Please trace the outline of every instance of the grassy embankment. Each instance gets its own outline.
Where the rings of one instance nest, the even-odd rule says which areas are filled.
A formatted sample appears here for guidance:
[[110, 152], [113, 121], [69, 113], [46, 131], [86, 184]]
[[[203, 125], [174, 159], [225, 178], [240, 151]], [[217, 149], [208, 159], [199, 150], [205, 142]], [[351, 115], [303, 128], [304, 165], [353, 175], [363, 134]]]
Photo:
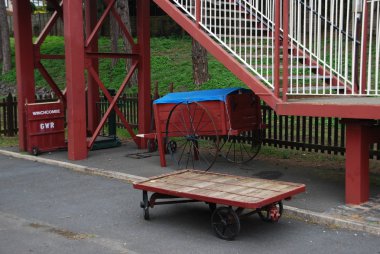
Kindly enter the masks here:
[[[172, 38], [152, 38], [151, 43], [151, 63], [152, 83], [157, 81], [159, 85], [159, 93], [162, 95], [167, 93], [169, 88], [169, 84], [173, 82], [175, 91], [182, 90], [208, 89], [215, 88], [237, 86], [244, 86], [244, 84], [240, 81], [217, 61], [211, 56], [209, 56], [209, 72], [211, 77], [210, 81], [200, 87], [193, 86], [192, 77], [191, 48], [191, 39], [188, 37], [174, 37]], [[109, 88], [118, 88], [122, 82], [126, 74], [124, 61], [118, 61], [114, 67], [110, 59], [100, 59], [100, 76], [104, 84]], [[42, 60], [42, 63], [61, 89], [65, 86], [65, 69], [63, 60]], [[41, 48], [41, 54], [64, 54], [64, 44], [63, 37], [59, 37], [49, 36]], [[0, 75], [0, 82], [12, 85], [16, 84], [16, 71], [14, 67], [10, 72], [4, 75]], [[110, 52], [110, 42], [108, 38], [101, 38], [99, 41], [100, 52]], [[17, 138], [0, 137], [0, 146], [4, 146], [17, 145]], [[35, 74], [36, 85], [37, 89], [49, 86], [36, 69]], [[11, 40], [13, 60], [13, 66], [15, 66], [14, 59], [14, 39]], [[125, 90], [132, 93], [137, 91], [136, 86]], [[120, 135], [125, 137], [125, 131], [120, 130]], [[122, 46], [121, 40], [119, 45]]]
[[[192, 82], [191, 47], [191, 39], [187, 37], [181, 38], [152, 38], [151, 43], [151, 52], [152, 82], [158, 81], [159, 85], [159, 91], [161, 95], [168, 93], [168, 84], [173, 83], [175, 90], [190, 90], [199, 89]], [[275, 159], [279, 162], [284, 161], [291, 161], [297, 163], [306, 162], [316, 167], [326, 167], [339, 169], [344, 167], [344, 158], [340, 156], [313, 153], [294, 150], [281, 149], [270, 147], [263, 147], [262, 151], [259, 156], [262, 158]], [[244, 84], [240, 81], [217, 61], [211, 56], [209, 56], [209, 71], [211, 78], [206, 84], [202, 85], [200, 89], [206, 89], [237, 86], [244, 86]], [[113, 68], [111, 60], [105, 59], [100, 59], [100, 75], [105, 85], [110, 88], [118, 88], [125, 75], [124, 63], [120, 60]], [[60, 87], [64, 87], [65, 77], [64, 61], [60, 60], [43, 60], [43, 64]], [[42, 54], [64, 54], [64, 43], [62, 37], [48, 37], [42, 48]], [[0, 75], [0, 82], [11, 84], [15, 84], [15, 68], [6, 75]], [[12, 138], [0, 137], [0, 147], [17, 145], [17, 138]], [[100, 51], [105, 52], [109, 51], [110, 47], [109, 41], [104, 38], [99, 41]], [[46, 83], [36, 70], [36, 87], [47, 87]], [[136, 87], [127, 88], [127, 92], [136, 92]], [[118, 130], [120, 136], [127, 136], [123, 130]], [[14, 56], [14, 43], [12, 40], [12, 51]]]

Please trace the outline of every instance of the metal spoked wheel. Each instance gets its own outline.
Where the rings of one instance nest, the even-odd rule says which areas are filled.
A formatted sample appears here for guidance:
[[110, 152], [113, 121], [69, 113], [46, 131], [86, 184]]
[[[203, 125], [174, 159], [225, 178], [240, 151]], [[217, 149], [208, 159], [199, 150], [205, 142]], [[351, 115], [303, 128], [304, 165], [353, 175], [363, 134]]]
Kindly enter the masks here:
[[209, 170], [217, 158], [219, 148], [219, 138], [217, 132], [216, 126], [210, 113], [203, 105], [195, 102], [191, 103], [178, 103], [170, 112], [166, 126], [166, 138], [165, 136], [166, 146], [168, 151], [176, 165], [180, 169], [190, 168], [205, 171]]
[[149, 220], [150, 219], [149, 210], [149, 204], [148, 195], [147, 191], [143, 191], [143, 200], [140, 204], [140, 206], [143, 210], [144, 218], [145, 220]]
[[252, 160], [260, 151], [263, 138], [262, 137], [262, 131], [258, 129], [253, 132], [252, 140], [246, 143], [243, 138], [239, 138], [239, 136], [234, 136], [224, 137], [222, 143], [220, 147], [220, 151], [221, 155], [229, 161], [235, 163], [239, 164], [246, 163]]
[[240, 221], [238, 216], [232, 208], [228, 207], [219, 207], [213, 212], [211, 220], [212, 222], [212, 227], [217, 236], [222, 239], [227, 240], [232, 240], [237, 236], [240, 231]]
[[282, 201], [278, 201], [280, 202], [275, 203], [261, 209], [258, 213], [261, 219], [266, 222], [278, 222], [282, 215], [283, 211], [283, 205]]

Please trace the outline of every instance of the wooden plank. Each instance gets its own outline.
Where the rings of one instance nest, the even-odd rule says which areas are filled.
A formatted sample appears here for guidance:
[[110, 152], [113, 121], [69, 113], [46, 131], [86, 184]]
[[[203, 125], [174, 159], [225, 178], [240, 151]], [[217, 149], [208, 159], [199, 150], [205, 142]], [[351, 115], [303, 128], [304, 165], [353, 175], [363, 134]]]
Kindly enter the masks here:
[[188, 197], [186, 198], [196, 197], [200, 200], [216, 200], [227, 205], [230, 204], [237, 204], [252, 207], [256, 204], [262, 204], [267, 200], [272, 200], [280, 196], [285, 198], [288, 193], [296, 190], [300, 191], [305, 186], [299, 184], [282, 182], [270, 180], [229, 175], [189, 170], [183, 170], [171, 174], [167, 174], [152, 178], [146, 181], [134, 184], [141, 189], [150, 187], [155, 190], [160, 190], [165, 193], [166, 192], [174, 193], [180, 197]]

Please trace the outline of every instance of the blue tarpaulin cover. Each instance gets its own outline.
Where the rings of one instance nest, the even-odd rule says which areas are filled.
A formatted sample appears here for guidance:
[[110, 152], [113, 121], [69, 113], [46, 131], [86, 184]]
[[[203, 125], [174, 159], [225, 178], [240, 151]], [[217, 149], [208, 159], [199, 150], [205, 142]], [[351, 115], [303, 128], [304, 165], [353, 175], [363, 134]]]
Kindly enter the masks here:
[[247, 92], [251, 92], [251, 90], [242, 88], [227, 88], [223, 89], [217, 89], [197, 91], [186, 92], [182, 92], [170, 93], [161, 98], [154, 101], [154, 104], [185, 103], [199, 102], [206, 101], [226, 101], [226, 96], [233, 93], [237, 93], [240, 91], [245, 93]]

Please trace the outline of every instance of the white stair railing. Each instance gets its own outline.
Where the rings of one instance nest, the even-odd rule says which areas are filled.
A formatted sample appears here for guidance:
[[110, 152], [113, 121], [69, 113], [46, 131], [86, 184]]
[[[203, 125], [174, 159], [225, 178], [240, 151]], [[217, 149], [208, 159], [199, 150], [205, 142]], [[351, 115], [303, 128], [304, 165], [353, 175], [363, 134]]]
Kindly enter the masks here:
[[[363, 42], [361, 50], [363, 55], [362, 58], [365, 60], [361, 62], [361, 68], [360, 77], [362, 81], [359, 89], [366, 95], [373, 95], [378, 96], [380, 92], [380, 0], [368, 0], [365, 6], [363, 11], [365, 17], [363, 23], [363, 28], [364, 32], [361, 39]], [[366, 44], [364, 42], [367, 40]]]
[[307, 94], [336, 95], [363, 95], [364, 92], [360, 77], [364, 69], [358, 67], [361, 61], [361, 51], [363, 44], [361, 33], [364, 27], [364, 22], [361, 22], [363, 9], [357, 3], [360, 1], [350, 0], [291, 0], [289, 8], [289, 32], [288, 36], [290, 43], [296, 48], [290, 54], [296, 56], [304, 53], [310, 57], [308, 64], [310, 70], [302, 72], [302, 75], [307, 77], [306, 72], [312, 72], [312, 65], [320, 66], [315, 73], [317, 77], [313, 80], [299, 80], [289, 79], [289, 94], [303, 95]]
[[[201, 5], [200, 26], [207, 32], [237, 59], [265, 83], [265, 84], [274, 89], [273, 83], [274, 75], [273, 71], [274, 57], [273, 50], [274, 38], [268, 29], [263, 26], [263, 23], [271, 23], [268, 25], [273, 25], [271, 19], [274, 15], [273, 0], [245, 1], [240, 2], [236, 1], [204, 0], [200, 0]], [[266, 46], [271, 44], [271, 48]]]
[[[196, 22], [228, 51], [265, 84], [275, 90], [275, 80], [282, 80], [277, 85], [281, 87], [283, 93], [289, 95], [345, 95], [378, 96], [380, 88], [379, 78], [380, 52], [380, 0], [237, 0], [233, 1], [209, 0], [172, 0], [189, 18]], [[287, 40], [289, 45], [287, 49], [276, 49], [275, 38], [276, 23], [280, 23], [281, 33], [281, 40]], [[276, 56], [281, 58], [281, 65], [276, 65]], [[276, 73], [275, 69], [280, 69], [286, 74]], [[276, 18], [277, 11], [282, 15]], [[281, 52], [279, 56], [274, 52]], [[283, 14], [283, 9], [288, 12]], [[288, 31], [287, 35], [282, 33]]]

